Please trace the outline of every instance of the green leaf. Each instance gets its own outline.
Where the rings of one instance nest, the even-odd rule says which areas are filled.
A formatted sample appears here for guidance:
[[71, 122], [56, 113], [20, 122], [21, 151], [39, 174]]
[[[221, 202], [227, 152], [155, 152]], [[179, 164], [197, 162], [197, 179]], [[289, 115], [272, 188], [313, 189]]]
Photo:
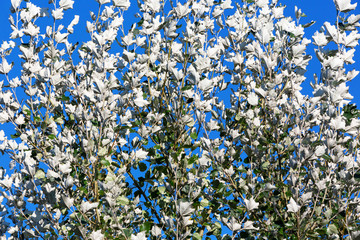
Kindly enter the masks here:
[[124, 206], [129, 204], [130, 200], [129, 202], [129, 199], [124, 196], [120, 196], [116, 199], [118, 203]]
[[337, 228], [335, 224], [330, 224], [327, 229], [327, 233], [328, 235], [337, 234], [338, 232]]
[[64, 125], [64, 121], [63, 118], [59, 117], [55, 119], [55, 122], [62, 125], [63, 123]]
[[196, 155], [194, 155], [188, 159], [188, 163], [189, 165], [194, 163], [198, 158], [198, 156]]
[[70, 99], [68, 96], [62, 95], [61, 98], [62, 101], [69, 101]]
[[316, 232], [322, 235], [326, 234], [326, 230], [324, 229], [317, 229]]
[[27, 114], [25, 115], [31, 116], [31, 111], [27, 108], [24, 107], [23, 111]]
[[198, 137], [196, 132], [192, 132], [190, 135], [191, 138], [195, 140], [196, 138], [197, 140], [197, 136]]
[[307, 28], [311, 26], [316, 23], [316, 21], [312, 21], [309, 23], [307, 23], [301, 26], [304, 28]]
[[215, 222], [214, 227], [214, 228], [221, 229], [222, 228], [220, 223], [219, 222]]
[[295, 150], [295, 146], [291, 145], [287, 147], [287, 150], [291, 152]]
[[166, 190], [166, 187], [164, 186], [160, 186], [159, 188], [158, 186], [158, 191], [162, 194], [164, 194]]
[[41, 169], [37, 171], [34, 176], [36, 179], [41, 179], [45, 178], [45, 174], [43, 170], [41, 170]]
[[142, 172], [146, 171], [147, 167], [145, 163], [142, 162], [141, 161], [138, 165], [141, 172]]
[[111, 165], [111, 163], [107, 160], [103, 158], [103, 160], [102, 158], [100, 162], [103, 166], [107, 167]]
[[270, 163], [271, 162], [267, 161], [263, 163], [262, 166], [263, 169], [267, 169], [269, 167]]
[[21, 134], [18, 132], [17, 132], [14, 134], [9, 136], [13, 139], [17, 139], [16, 138], [20, 137]]
[[202, 207], [206, 207], [209, 206], [210, 202], [206, 199], [202, 199], [200, 203], [200, 204]]
[[39, 116], [35, 116], [34, 119], [35, 124], [36, 123], [41, 121], [41, 118]]
[[115, 162], [111, 162], [111, 165], [117, 167], [117, 168], [121, 168], [119, 164]]
[[133, 231], [129, 229], [126, 229], [122, 230], [127, 238], [128, 239], [129, 237], [129, 240], [131, 236], [133, 232]]
[[326, 160], [331, 160], [331, 157], [327, 154], [323, 154], [322, 157], [323, 158]]
[[200, 240], [202, 239], [202, 236], [198, 233], [194, 233], [193, 235], [193, 239]]
[[106, 155], [108, 151], [107, 148], [103, 147], [101, 147], [98, 151], [98, 156], [105, 156]]
[[184, 91], [192, 89], [194, 87], [191, 85], [188, 85], [184, 86], [182, 89], [181, 87], [181, 91]]
[[51, 134], [47, 137], [52, 140], [57, 138], [56, 137], [54, 134], [53, 134]]
[[142, 26], [143, 25], [144, 19], [142, 17], [141, 20], [137, 23], [138, 27]]
[[142, 231], [146, 231], [147, 232], [151, 229], [152, 225], [150, 222], [147, 222], [143, 223], [140, 227], [140, 233]]
[[88, 193], [87, 189], [84, 187], [79, 187], [79, 190], [86, 194]]
[[354, 175], [355, 180], [360, 181], [360, 171], [356, 173]]

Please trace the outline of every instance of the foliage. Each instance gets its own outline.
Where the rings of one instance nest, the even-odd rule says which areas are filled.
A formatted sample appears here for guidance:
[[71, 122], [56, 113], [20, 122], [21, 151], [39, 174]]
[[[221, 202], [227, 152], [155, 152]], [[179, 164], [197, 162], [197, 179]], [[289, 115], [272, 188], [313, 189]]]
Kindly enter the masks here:
[[[126, 32], [124, 28], [124, 15], [130, 6], [130, 0], [99, 0], [98, 14], [92, 13], [87, 25], [90, 40], [83, 43], [68, 42], [80, 17], [76, 15], [66, 28], [61, 23], [66, 10], [73, 8], [74, 0], [49, 0], [50, 10], [27, 1], [13, 0], [10, 20], [13, 40], [3, 42], [0, 49], [2, 60], [0, 71], [6, 78], [0, 85], [0, 123], [12, 123], [13, 135], [0, 131], [0, 151], [12, 158], [8, 168], [0, 171], [1, 198], [0, 233], [9, 239], [234, 239], [355, 239], [360, 232], [359, 112], [353, 103], [346, 84], [359, 73], [355, 70], [347, 71], [344, 66], [354, 64], [354, 52], [360, 38], [358, 31], [360, 15], [348, 14], [357, 7], [348, 0], [335, 0], [337, 16], [333, 23], [325, 22], [322, 29], [314, 34], [312, 43], [316, 46], [316, 55], [321, 65], [321, 74], [312, 81], [313, 96], [305, 96], [301, 92], [305, 72], [311, 57], [305, 50], [312, 41], [304, 37], [304, 30], [314, 22], [300, 24], [303, 13], [296, 7], [295, 20], [283, 15], [284, 7], [278, 1], [256, 0], [238, 2], [197, 0], [183, 1], [138, 0], [139, 20]], [[9, 70], [20, 62], [8, 63], [6, 59], [14, 48], [21, 52], [21, 74], [14, 78], [9, 78]], [[52, 24], [43, 29], [37, 23], [41, 17], [52, 18]]]

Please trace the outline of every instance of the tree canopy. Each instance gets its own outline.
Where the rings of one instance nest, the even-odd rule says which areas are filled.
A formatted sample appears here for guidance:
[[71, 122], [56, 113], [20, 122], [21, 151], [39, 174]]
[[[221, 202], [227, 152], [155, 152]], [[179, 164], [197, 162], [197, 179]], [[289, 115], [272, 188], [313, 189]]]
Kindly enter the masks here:
[[[74, 0], [50, 0], [48, 4], [35, 1], [11, 0], [11, 38], [1, 44], [0, 121], [4, 126], [0, 132], [0, 152], [10, 158], [9, 167], [0, 169], [0, 235], [8, 239], [117, 239], [122, 240], [173, 239], [357, 239], [360, 235], [360, 187], [359, 150], [360, 112], [351, 101], [348, 84], [359, 72], [351, 67], [354, 63], [355, 49], [359, 40], [360, 15], [351, 14], [357, 5], [349, 0], [333, 0], [337, 18], [327, 22], [309, 39], [305, 37], [305, 30], [315, 22], [306, 20], [300, 8], [295, 8], [295, 19], [284, 15], [285, 4], [277, 0], [214, 1], [210, 0], [169, 1], [155, 0], [95, 0], [99, 4], [85, 24], [90, 40], [83, 42], [69, 41], [83, 16], [74, 15], [69, 25], [64, 19], [68, 9], [73, 9]], [[321, 66], [311, 79], [312, 95], [303, 95], [302, 89], [311, 55], [306, 48], [314, 44], [316, 57]], [[129, 4], [138, 4], [137, 20], [128, 30], [124, 27]], [[7, 60], [13, 51], [19, 53], [17, 61], [11, 63]], [[9, 73], [15, 65], [22, 69], [13, 79]], [[44, 17], [50, 24], [44, 26], [39, 23]]]

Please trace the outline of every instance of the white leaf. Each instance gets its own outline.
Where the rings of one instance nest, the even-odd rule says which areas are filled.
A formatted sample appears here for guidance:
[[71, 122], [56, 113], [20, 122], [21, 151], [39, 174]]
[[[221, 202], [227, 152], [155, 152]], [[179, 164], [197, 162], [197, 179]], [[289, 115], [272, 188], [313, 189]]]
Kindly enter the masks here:
[[151, 234], [155, 236], [160, 236], [161, 234], [161, 228], [157, 227], [159, 226], [154, 225], [151, 230]]
[[145, 151], [141, 149], [140, 149], [136, 151], [135, 156], [136, 158], [141, 160], [146, 158], [148, 153]]
[[82, 212], [85, 213], [97, 207], [98, 205], [98, 203], [97, 202], [93, 203], [87, 202], [82, 202], [80, 207]]
[[192, 224], [193, 222], [193, 220], [191, 220], [191, 216], [185, 216], [187, 217], [184, 216], [182, 220], [182, 222], [183, 226], [187, 226]]
[[20, 115], [16, 118], [15, 122], [17, 125], [21, 125], [25, 123], [25, 118], [22, 114]]
[[105, 147], [100, 147], [98, 151], [98, 156], [104, 156], [108, 153], [108, 149]]
[[75, 200], [66, 196], [63, 196], [63, 200], [66, 206], [66, 207], [70, 209], [73, 205], [74, 201]]
[[317, 46], [324, 46], [328, 44], [328, 39], [327, 41], [325, 34], [323, 32], [319, 33], [318, 31], [316, 32], [315, 33], [312, 38], [313, 38], [314, 41]]
[[[0, 130], [0, 141], [4, 141], [6, 139], [5, 135], [5, 132], [2, 130]], [[0, 172], [1, 173], [1, 170]], [[1, 177], [1, 174], [0, 175]]]
[[330, 67], [335, 70], [337, 70], [342, 67], [343, 67], [344, 63], [344, 60], [339, 57], [335, 56], [337, 57], [330, 58], [329, 63]]
[[1, 111], [3, 112], [0, 112], [0, 123], [4, 123], [8, 121], [9, 117], [9, 116], [5, 111]]
[[341, 11], [342, 12], [347, 12], [351, 10], [354, 10], [356, 8], [357, 4], [358, 3], [351, 4], [351, 0], [334, 0], [337, 10]]
[[8, 64], [8, 63], [4, 57], [3, 60], [1, 64], [0, 65], [0, 73], [5, 74], [9, 73], [9, 72], [12, 68], [13, 64]]
[[77, 25], [79, 21], [79, 15], [75, 15], [73, 20], [71, 22], [67, 28], [67, 29], [69, 33], [73, 33], [73, 26]]
[[122, 9], [127, 10], [130, 6], [130, 1], [128, 0], [113, 0], [113, 4], [117, 7], [124, 8]]
[[213, 89], [213, 81], [206, 78], [206, 79], [200, 81], [199, 85], [199, 89], [205, 92], [209, 91], [209, 90]]
[[12, 7], [15, 9], [17, 9], [20, 5], [22, 0], [11, 0]]
[[260, 228], [255, 228], [253, 225], [253, 221], [248, 221], [244, 223], [243, 229], [252, 230], [257, 230]]
[[318, 157], [323, 156], [321, 155], [325, 154], [325, 149], [326, 151], [325, 146], [321, 145], [322, 146], [318, 146], [315, 151], [315, 155]]
[[347, 47], [351, 47], [351, 48], [355, 47], [359, 44], [358, 41], [360, 38], [360, 33], [359, 35], [356, 31], [352, 31], [351, 33], [350, 31], [350, 34], [346, 36], [345, 34], [343, 35], [341, 36], [343, 36], [344, 44]]
[[187, 15], [190, 11], [189, 6], [189, 2], [187, 2], [187, 3], [183, 5], [179, 3], [178, 4], [175, 9], [175, 11], [177, 15], [178, 18], [182, 18], [182, 17]]
[[344, 61], [345, 63], [349, 64], [353, 64], [356, 62], [352, 59], [354, 56], [355, 49], [351, 49], [347, 51], [342, 54], [341, 57]]
[[217, 18], [223, 14], [224, 10], [218, 5], [216, 7], [215, 5], [214, 11], [213, 9], [212, 16], [215, 18]]
[[72, 0], [60, 0], [59, 4], [61, 8], [65, 9], [63, 10], [72, 9], [73, 7], [74, 1]]
[[312, 192], [306, 192], [308, 193], [304, 193], [301, 197], [301, 199], [304, 203], [305, 202], [310, 199], [311, 199], [312, 195]]
[[283, 12], [284, 12], [284, 8], [286, 7], [282, 6], [280, 7], [278, 7], [272, 8], [272, 11], [275, 19], [278, 19], [284, 17]]
[[320, 191], [326, 188], [327, 187], [326, 184], [326, 179], [324, 179], [322, 180], [317, 182], [314, 184], [318, 187], [319, 191]]
[[329, 226], [327, 228], [327, 234], [330, 235], [337, 234], [338, 232], [338, 230], [335, 224], [329, 224]]
[[267, 93], [265, 92], [266, 91], [261, 88], [254, 88], [254, 91], [259, 95], [264, 98], [267, 96]]
[[246, 207], [248, 211], [251, 211], [258, 208], [259, 204], [259, 203], [256, 202], [253, 198], [252, 196], [250, 200], [246, 199], [244, 200], [245, 202]]
[[1, 181], [0, 179], [0, 186], [5, 187], [7, 189], [11, 188], [11, 187], [13, 183], [13, 178], [8, 176], [7, 174]]
[[59, 169], [62, 173], [67, 174], [67, 173], [71, 173], [72, 170], [71, 167], [70, 161], [66, 162], [68, 163], [62, 164], [59, 165]]
[[360, 18], [360, 14], [358, 15], [351, 14], [350, 17], [349, 16], [347, 20], [349, 24], [353, 24], [359, 22]]
[[236, 231], [240, 230], [241, 228], [241, 226], [238, 222], [234, 217], [231, 217], [229, 225], [231, 231], [235, 232]]
[[55, 41], [58, 43], [64, 43], [66, 39], [69, 34], [70, 33], [63, 33], [57, 32], [55, 35]]
[[11, 227], [8, 229], [8, 233], [12, 234], [20, 232], [20, 230], [18, 226], [13, 226], [15, 227]]
[[219, 53], [219, 48], [216, 46], [212, 48], [208, 48], [207, 52], [207, 56], [212, 59], [216, 59], [217, 57], [218, 51]]
[[268, 0], [257, 0], [256, 3], [257, 6], [261, 8], [263, 8], [269, 4]]
[[265, 44], [270, 42], [272, 35], [271, 31], [272, 31], [271, 27], [273, 27], [269, 24], [265, 24], [256, 34], [256, 36], [262, 44]]
[[63, 9], [61, 8], [59, 8], [55, 10], [52, 10], [52, 15], [55, 20], [59, 20], [63, 18], [64, 12], [63, 14]]
[[127, 140], [123, 138], [119, 138], [118, 143], [122, 148], [125, 144], [127, 144]]
[[332, 118], [330, 122], [330, 126], [335, 130], [345, 129], [345, 121], [339, 116], [335, 118]]
[[102, 5], [110, 2], [110, 0], [96, 0], [98, 3]]
[[146, 234], [143, 230], [143, 232], [138, 233], [135, 235], [131, 235], [131, 240], [146, 240]]
[[328, 22], [326, 22], [325, 21], [324, 26], [328, 32], [331, 36], [332, 38], [337, 39], [337, 32], [336, 27], [332, 25]]
[[181, 71], [183, 70], [179, 70], [175, 68], [173, 68], [172, 71], [175, 77], [178, 81], [182, 80], [182, 79], [184, 76], [183, 72]]
[[248, 95], [248, 96], [247, 100], [250, 105], [256, 106], [258, 103], [258, 97], [254, 92], [250, 92]]
[[232, 4], [231, 0], [224, 0], [226, 1], [222, 1], [221, 6], [221, 8], [225, 10], [226, 9], [233, 9], [233, 6], [231, 6], [231, 2]]
[[293, 212], [295, 213], [299, 211], [300, 207], [292, 197], [291, 198], [289, 202], [289, 204], [287, 204], [288, 212]]
[[129, 63], [135, 59], [135, 55], [137, 55], [133, 52], [129, 52], [126, 50], [124, 50], [123, 53], [124, 58], [128, 63], [129, 61]]
[[209, 162], [210, 164], [210, 159], [203, 154], [202, 157], [199, 158], [199, 164], [202, 166], [208, 166]]
[[186, 216], [191, 214], [194, 210], [191, 206], [193, 204], [190, 202], [180, 201], [179, 208], [179, 212], [181, 216]]
[[150, 103], [146, 100], [142, 98], [144, 97], [140, 96], [138, 96], [134, 101], [135, 105], [137, 105], [139, 107], [143, 107], [149, 104]]
[[[300, 44], [292, 46], [293, 55], [295, 58], [298, 55], [302, 55], [305, 51], [306, 49], [306, 45], [302, 44]], [[299, 57], [301, 56], [298, 56]]]
[[90, 238], [90, 239], [95, 240], [103, 240], [104, 238], [104, 236], [101, 232], [101, 230], [97, 230], [97, 231], [91, 233]]

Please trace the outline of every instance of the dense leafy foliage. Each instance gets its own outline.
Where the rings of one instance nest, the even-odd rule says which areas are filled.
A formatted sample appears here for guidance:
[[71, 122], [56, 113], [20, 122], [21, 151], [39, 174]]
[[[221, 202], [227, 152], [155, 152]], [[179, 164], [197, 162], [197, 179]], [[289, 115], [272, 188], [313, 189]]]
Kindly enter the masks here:
[[[0, 131], [0, 151], [12, 158], [8, 168], [0, 170], [0, 234], [9, 239], [190, 239], [356, 239], [360, 232], [359, 113], [346, 86], [359, 72], [345, 67], [354, 63], [353, 57], [360, 38], [358, 31], [360, 15], [350, 14], [357, 7], [348, 0], [335, 0], [334, 10], [338, 13], [333, 23], [326, 22], [311, 40], [304, 37], [304, 30], [314, 22], [302, 23], [304, 15], [300, 9], [295, 9], [296, 20], [283, 15], [285, 6], [275, 0], [220, 1], [198, 0], [181, 1], [139, 0], [138, 20], [127, 32], [124, 27], [124, 17], [130, 5], [130, 0], [96, 0], [99, 5], [98, 14], [92, 13], [86, 26], [90, 41], [73, 43], [68, 41], [80, 19], [77, 15], [66, 28], [61, 23], [67, 9], [73, 8], [74, 0], [50, 0], [48, 6], [38, 6], [28, 1], [12, 0], [11, 41], [3, 42], [0, 49], [1, 58], [0, 71], [6, 79], [0, 83], [0, 123], [12, 124], [13, 135]], [[305, 96], [301, 92], [305, 72], [311, 57], [306, 50], [310, 43], [315, 45], [321, 73], [312, 80], [313, 96]], [[21, 60], [11, 64], [5, 59], [16, 47]], [[10, 78], [9, 73], [13, 66], [22, 63], [18, 77]], [[52, 25], [38, 27], [38, 18], [52, 18]]]

